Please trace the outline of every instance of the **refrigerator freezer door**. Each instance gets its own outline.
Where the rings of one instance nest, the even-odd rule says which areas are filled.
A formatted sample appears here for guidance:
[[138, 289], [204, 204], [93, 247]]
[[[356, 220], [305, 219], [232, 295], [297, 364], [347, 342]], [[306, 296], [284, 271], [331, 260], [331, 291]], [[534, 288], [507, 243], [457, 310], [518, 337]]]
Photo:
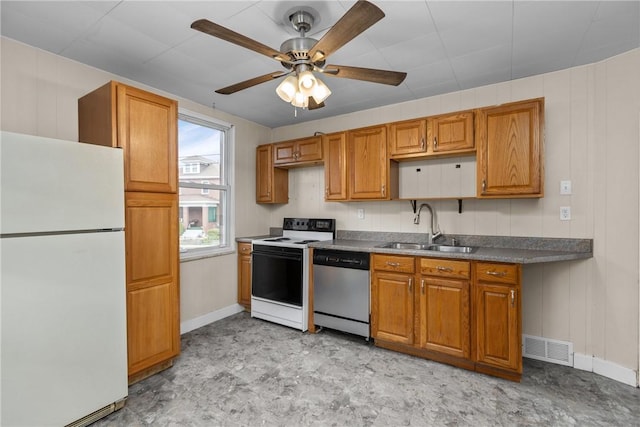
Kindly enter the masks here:
[[0, 182], [1, 186], [0, 205], [0, 234], [106, 229], [124, 227], [124, 198], [123, 157], [121, 149], [6, 132], [0, 132]]
[[124, 232], [117, 232], [18, 237], [2, 239], [1, 256], [1, 366], [2, 406], [1, 425], [57, 426], [66, 425], [127, 396], [126, 304], [125, 287]]

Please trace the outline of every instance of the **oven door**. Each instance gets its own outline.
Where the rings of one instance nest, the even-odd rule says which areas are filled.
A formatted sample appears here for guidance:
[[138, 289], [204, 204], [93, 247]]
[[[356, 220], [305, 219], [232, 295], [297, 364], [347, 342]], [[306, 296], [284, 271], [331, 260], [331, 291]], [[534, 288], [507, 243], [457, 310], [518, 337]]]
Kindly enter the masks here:
[[252, 252], [252, 296], [258, 298], [302, 307], [303, 297], [303, 249], [287, 247], [254, 244]]

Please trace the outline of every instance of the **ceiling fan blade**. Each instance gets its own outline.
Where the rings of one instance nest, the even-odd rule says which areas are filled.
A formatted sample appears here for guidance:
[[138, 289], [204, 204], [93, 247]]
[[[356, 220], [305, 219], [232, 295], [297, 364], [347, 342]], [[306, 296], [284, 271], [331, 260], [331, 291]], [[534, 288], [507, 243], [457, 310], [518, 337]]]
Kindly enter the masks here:
[[236, 32], [207, 20], [208, 19], [201, 19], [195, 21], [191, 24], [191, 28], [221, 39], [272, 58], [282, 62], [289, 62], [292, 60], [289, 56], [261, 43]]
[[310, 110], [312, 110], [324, 107], [325, 106], [324, 102], [322, 102], [318, 104], [313, 97], [310, 96], [308, 99], [308, 105], [307, 109]]
[[257, 77], [222, 88], [215, 91], [217, 93], [225, 95], [233, 94], [234, 93], [268, 81], [281, 77], [290, 73], [291, 72], [274, 72]]
[[378, 7], [364, 0], [359, 0], [354, 6], [345, 13], [342, 17], [312, 48], [309, 53], [312, 62], [317, 62], [324, 59], [384, 17], [385, 15]]
[[405, 80], [407, 74], [408, 73], [376, 69], [365, 68], [335, 65], [328, 65], [322, 69], [322, 72], [330, 76], [367, 81], [377, 83], [397, 86]]

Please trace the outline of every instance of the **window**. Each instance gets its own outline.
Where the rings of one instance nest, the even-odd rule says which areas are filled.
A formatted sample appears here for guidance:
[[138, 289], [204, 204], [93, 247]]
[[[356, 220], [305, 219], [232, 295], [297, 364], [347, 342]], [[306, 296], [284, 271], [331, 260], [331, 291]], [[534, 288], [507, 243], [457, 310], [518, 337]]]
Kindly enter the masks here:
[[179, 224], [181, 259], [212, 254], [230, 249], [231, 233], [230, 215], [232, 198], [230, 178], [232, 135], [231, 126], [219, 123], [208, 117], [184, 111], [180, 111], [178, 125], [179, 199]]
[[[201, 194], [204, 195], [208, 195], [209, 193], [209, 188], [205, 187], [204, 186], [201, 190]], [[210, 184], [210, 182], [208, 181], [203, 181], [200, 183], [205, 184]]]
[[183, 164], [182, 169], [184, 174], [196, 174], [200, 173], [200, 163], [192, 162], [194, 163], [187, 163]]

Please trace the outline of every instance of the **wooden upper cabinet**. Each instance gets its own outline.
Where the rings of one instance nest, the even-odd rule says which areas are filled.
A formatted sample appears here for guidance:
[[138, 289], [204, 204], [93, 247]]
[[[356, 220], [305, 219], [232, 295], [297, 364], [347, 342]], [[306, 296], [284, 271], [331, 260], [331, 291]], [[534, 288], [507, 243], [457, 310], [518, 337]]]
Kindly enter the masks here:
[[79, 99], [78, 103], [79, 119], [79, 140], [83, 142], [122, 148], [124, 150], [125, 190], [130, 191], [177, 193], [177, 102], [167, 98], [117, 82], [112, 81]]
[[298, 140], [286, 141], [273, 144], [273, 164], [277, 166], [298, 166], [321, 163], [323, 160], [323, 145], [321, 136], [315, 136]]
[[325, 201], [342, 201], [347, 200], [347, 149], [346, 134], [343, 132], [323, 136], [323, 142], [325, 153], [324, 171], [325, 185]]
[[256, 203], [288, 203], [288, 171], [284, 169], [275, 168], [273, 164], [273, 144], [258, 146], [256, 150]]
[[420, 119], [389, 123], [389, 155], [390, 159], [407, 160], [412, 160], [434, 156], [470, 154], [475, 153], [474, 126], [474, 111], [465, 111]]
[[389, 126], [389, 158], [407, 158], [425, 155], [427, 151], [426, 139], [427, 125], [425, 119], [418, 119], [391, 123]]
[[432, 117], [427, 120], [427, 146], [430, 153], [437, 154], [447, 153], [452, 155], [457, 154], [471, 153], [475, 152], [474, 127], [474, 115], [472, 111], [468, 111]]
[[398, 185], [398, 175], [397, 164], [391, 164], [387, 156], [387, 127], [385, 125], [353, 130], [348, 132], [348, 158], [349, 180], [349, 200], [387, 200], [397, 197]]
[[476, 121], [477, 161], [477, 196], [490, 198], [543, 197], [544, 169], [543, 165], [544, 127], [544, 98], [506, 104], [478, 110]]

